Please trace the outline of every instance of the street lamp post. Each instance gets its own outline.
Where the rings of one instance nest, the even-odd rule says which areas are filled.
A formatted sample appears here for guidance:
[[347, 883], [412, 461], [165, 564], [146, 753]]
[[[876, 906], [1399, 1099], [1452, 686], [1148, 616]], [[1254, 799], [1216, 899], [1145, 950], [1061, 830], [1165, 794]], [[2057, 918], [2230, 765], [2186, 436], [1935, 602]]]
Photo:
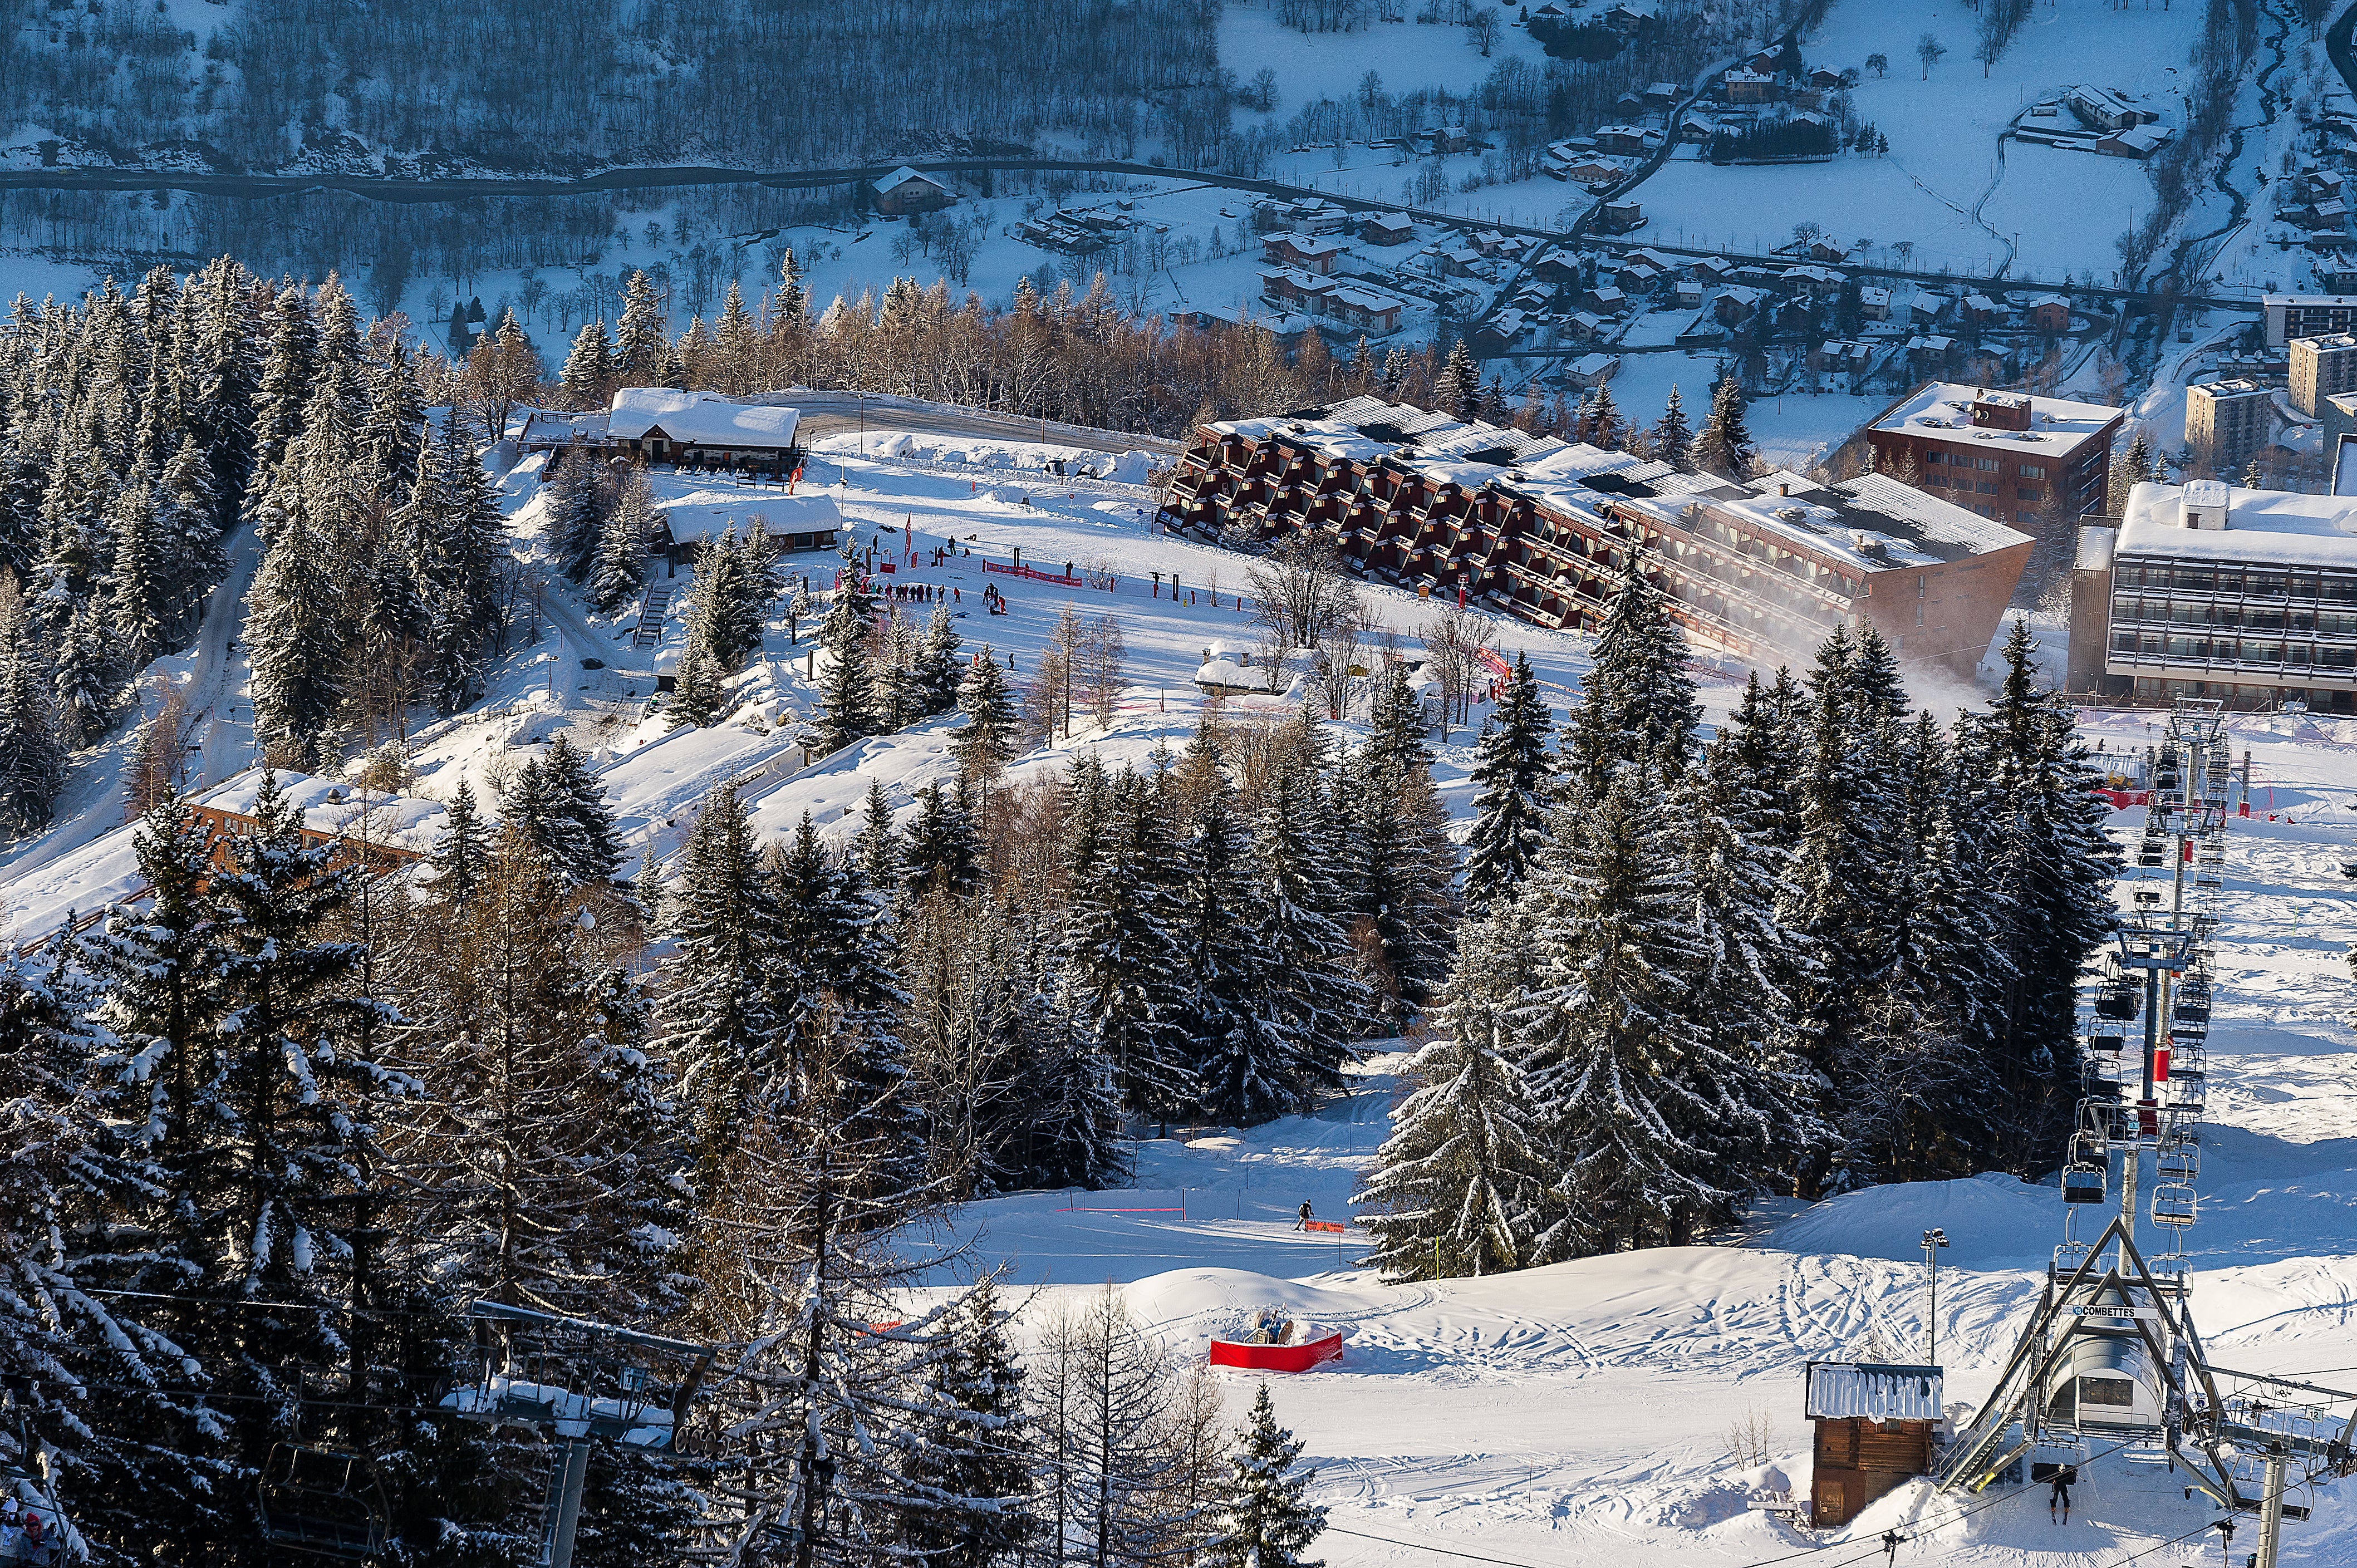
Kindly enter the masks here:
[[1937, 1367], [1936, 1342], [1936, 1251], [1947, 1248], [1950, 1244], [1943, 1229], [1935, 1228], [1924, 1231], [1921, 1243], [1927, 1264], [1930, 1303], [1927, 1323], [1929, 1340], [1928, 1364]]

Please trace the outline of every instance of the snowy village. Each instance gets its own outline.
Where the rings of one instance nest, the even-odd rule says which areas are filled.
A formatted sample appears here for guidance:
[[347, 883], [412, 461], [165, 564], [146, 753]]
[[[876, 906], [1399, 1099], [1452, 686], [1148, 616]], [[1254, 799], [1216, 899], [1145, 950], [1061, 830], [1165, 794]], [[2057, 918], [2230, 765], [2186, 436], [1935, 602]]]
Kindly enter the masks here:
[[590, 7], [517, 38], [510, 15], [254, 0], [50, 0], [0, 33], [0, 1568], [2357, 1568], [2357, 5], [2349, 0], [855, 0]]

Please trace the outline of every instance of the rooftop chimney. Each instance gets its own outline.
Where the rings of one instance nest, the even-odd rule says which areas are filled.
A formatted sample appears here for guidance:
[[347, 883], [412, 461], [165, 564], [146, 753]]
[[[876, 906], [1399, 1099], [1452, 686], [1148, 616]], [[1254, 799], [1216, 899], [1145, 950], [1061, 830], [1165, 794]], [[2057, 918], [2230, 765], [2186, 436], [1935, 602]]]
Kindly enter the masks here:
[[1779, 497], [1789, 497], [1791, 493], [1791, 487], [1789, 481], [1779, 483]]
[[2212, 478], [2189, 481], [2184, 487], [2182, 499], [2183, 526], [2197, 530], [2224, 530], [2227, 526], [2229, 508], [2229, 487], [2223, 482]]

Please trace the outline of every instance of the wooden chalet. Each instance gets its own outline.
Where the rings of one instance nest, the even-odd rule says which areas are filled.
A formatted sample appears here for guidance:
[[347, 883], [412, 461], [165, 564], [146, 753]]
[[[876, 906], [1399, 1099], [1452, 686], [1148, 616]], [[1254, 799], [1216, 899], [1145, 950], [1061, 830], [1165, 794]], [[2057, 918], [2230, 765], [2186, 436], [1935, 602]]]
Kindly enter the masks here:
[[1818, 1529], [1847, 1523], [1869, 1503], [1931, 1468], [1933, 1433], [1943, 1417], [1943, 1377], [1938, 1367], [1812, 1360], [1806, 1367], [1805, 1412], [1814, 1428], [1810, 1519]]

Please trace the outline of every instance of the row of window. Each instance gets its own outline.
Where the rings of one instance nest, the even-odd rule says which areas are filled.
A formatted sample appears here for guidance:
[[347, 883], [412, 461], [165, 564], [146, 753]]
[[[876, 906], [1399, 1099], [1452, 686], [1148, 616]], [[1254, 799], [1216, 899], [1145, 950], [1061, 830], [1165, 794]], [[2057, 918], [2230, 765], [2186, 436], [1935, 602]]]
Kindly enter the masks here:
[[2177, 591], [2357, 604], [2357, 575], [2323, 573], [2317, 569], [2196, 564], [2130, 558], [2115, 563], [2113, 580], [2115, 589], [2173, 589]]
[[[1947, 453], [1937, 448], [1925, 452], [1926, 466], [1972, 468], [1981, 472], [2001, 473], [2005, 467], [2003, 459]], [[2022, 478], [2043, 479], [2047, 477], [2045, 466], [2023, 463], [2015, 465], [2015, 477]]]
[[2117, 657], [2142, 656], [2213, 662], [2319, 668], [2331, 672], [2357, 670], [2357, 648], [2321, 646], [2275, 639], [2189, 636], [2156, 632], [2115, 630], [2111, 637], [2111, 652]]
[[2309, 606], [2277, 602], [2260, 603], [2117, 596], [2112, 603], [2113, 622], [2144, 622], [2194, 626], [2239, 627], [2268, 631], [2319, 632], [2330, 635], [2357, 635], [2357, 609], [2314, 608]]

